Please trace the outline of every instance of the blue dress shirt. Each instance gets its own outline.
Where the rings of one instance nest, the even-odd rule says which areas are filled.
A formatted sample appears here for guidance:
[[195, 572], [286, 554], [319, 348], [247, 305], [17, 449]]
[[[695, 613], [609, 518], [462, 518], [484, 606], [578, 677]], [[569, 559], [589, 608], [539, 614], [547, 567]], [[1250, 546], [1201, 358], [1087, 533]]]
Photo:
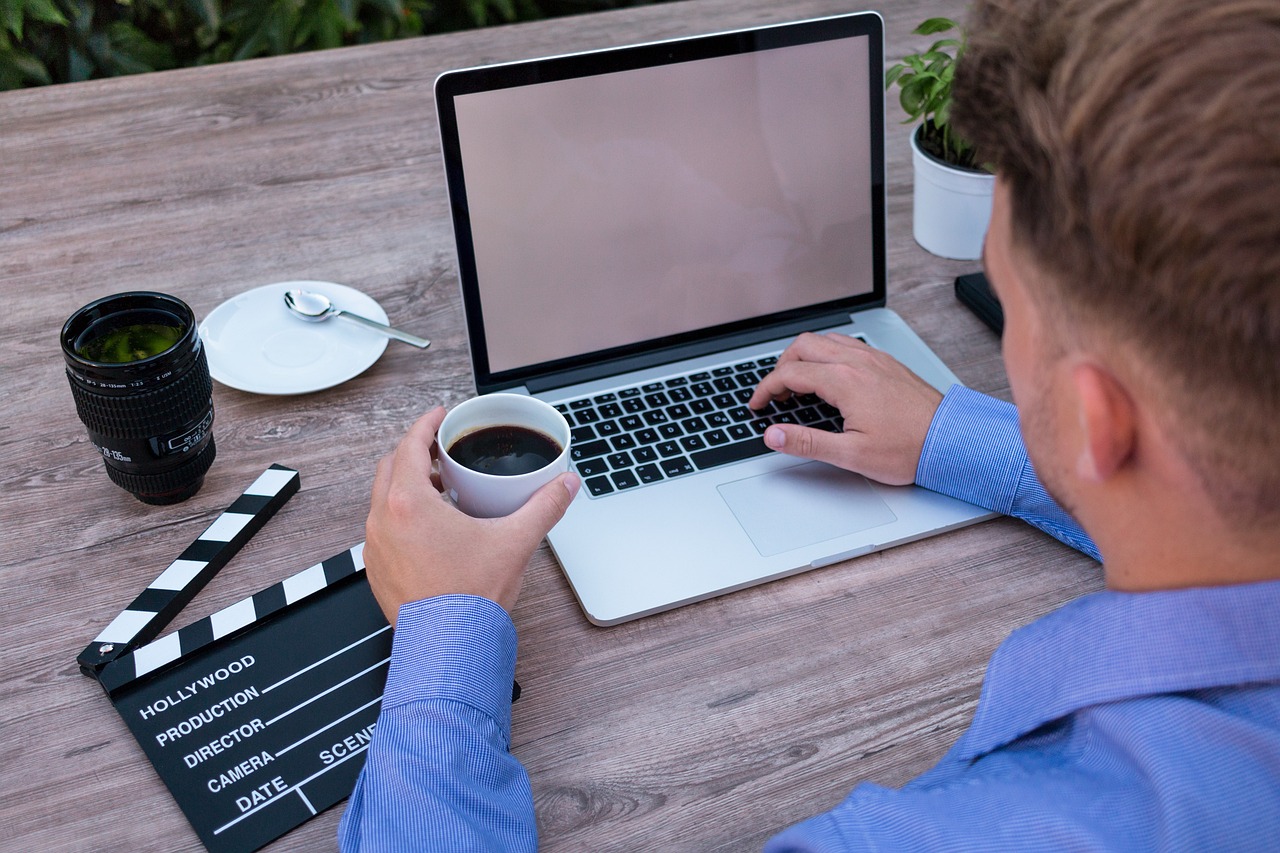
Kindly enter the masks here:
[[[1083, 597], [1013, 633], [992, 656], [972, 725], [937, 766], [898, 790], [863, 782], [836, 808], [784, 831], [767, 844], [767, 852], [869, 850], [1276, 850], [1280, 842], [1280, 581], [1138, 594], [1103, 592]], [[510, 687], [515, 665], [516, 633], [504, 610], [483, 598], [444, 596], [406, 605], [400, 611], [386, 693], [366, 763], [339, 828], [343, 850], [535, 850], [536, 824], [527, 775], [509, 751]], [[1025, 456], [1013, 407], [957, 386], [948, 392], [932, 423], [916, 476], [919, 484], [1019, 517], [1096, 557], [1096, 550], [1080, 528], [1045, 494]]]

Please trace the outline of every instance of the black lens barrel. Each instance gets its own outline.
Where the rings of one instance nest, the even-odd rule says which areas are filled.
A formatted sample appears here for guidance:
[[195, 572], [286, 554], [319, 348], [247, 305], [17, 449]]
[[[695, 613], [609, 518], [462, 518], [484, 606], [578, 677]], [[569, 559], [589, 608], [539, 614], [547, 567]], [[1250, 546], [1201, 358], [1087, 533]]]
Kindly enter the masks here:
[[[166, 504], [184, 500], [197, 492], [217, 453], [212, 434], [212, 381], [192, 309], [175, 297], [153, 292], [129, 292], [100, 299], [75, 312], [63, 327], [61, 338], [68, 379], [79, 416], [103, 459], [110, 479], [145, 503]], [[162, 352], [122, 363], [93, 361], [84, 355], [84, 342], [129, 322], [150, 322], [182, 329], [176, 342]]]

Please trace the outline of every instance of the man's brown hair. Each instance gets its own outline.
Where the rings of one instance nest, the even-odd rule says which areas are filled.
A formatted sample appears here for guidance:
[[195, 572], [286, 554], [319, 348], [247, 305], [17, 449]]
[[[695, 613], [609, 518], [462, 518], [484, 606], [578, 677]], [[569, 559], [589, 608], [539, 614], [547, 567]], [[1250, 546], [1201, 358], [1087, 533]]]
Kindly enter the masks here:
[[1077, 328], [1097, 328], [1136, 349], [1160, 380], [1185, 454], [1225, 518], [1249, 524], [1280, 519], [1280, 0], [977, 0], [970, 19], [968, 44], [955, 78], [953, 117], [955, 128], [974, 143], [982, 161], [993, 165], [1010, 190], [1013, 242], [1042, 272], [1044, 294], [1034, 293]]

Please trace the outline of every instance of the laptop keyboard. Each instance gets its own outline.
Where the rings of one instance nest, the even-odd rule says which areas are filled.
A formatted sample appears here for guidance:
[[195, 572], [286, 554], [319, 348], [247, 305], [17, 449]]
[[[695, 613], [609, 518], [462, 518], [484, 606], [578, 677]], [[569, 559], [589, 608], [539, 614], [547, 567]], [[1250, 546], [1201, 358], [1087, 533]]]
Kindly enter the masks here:
[[572, 432], [571, 458], [590, 496], [602, 497], [757, 456], [769, 452], [761, 436], [772, 423], [797, 423], [838, 433], [844, 427], [838, 410], [813, 395], [799, 395], [772, 403], [762, 410], [750, 410], [746, 404], [760, 379], [778, 362], [775, 354], [753, 360], [720, 366], [558, 403], [554, 406], [568, 419]]

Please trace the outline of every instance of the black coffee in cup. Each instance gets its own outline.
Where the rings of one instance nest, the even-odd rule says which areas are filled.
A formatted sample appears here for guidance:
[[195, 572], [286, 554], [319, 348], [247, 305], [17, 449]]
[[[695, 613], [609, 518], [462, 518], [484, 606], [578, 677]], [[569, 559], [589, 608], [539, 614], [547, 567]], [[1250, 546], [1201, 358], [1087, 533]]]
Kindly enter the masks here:
[[501, 476], [515, 476], [539, 470], [556, 460], [562, 452], [561, 446], [549, 436], [536, 430], [514, 425], [496, 425], [476, 429], [459, 436], [447, 449], [449, 456], [458, 463], [477, 472]]

